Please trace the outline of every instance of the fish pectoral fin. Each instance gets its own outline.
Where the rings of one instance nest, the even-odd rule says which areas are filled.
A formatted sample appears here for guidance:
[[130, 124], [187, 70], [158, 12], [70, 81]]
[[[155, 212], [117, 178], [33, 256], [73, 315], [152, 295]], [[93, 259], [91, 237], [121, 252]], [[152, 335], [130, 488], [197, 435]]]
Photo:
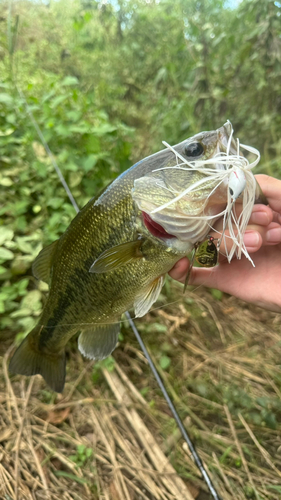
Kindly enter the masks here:
[[128, 242], [111, 248], [103, 252], [95, 261], [91, 267], [89, 271], [92, 273], [104, 273], [116, 269], [137, 259], [144, 258], [143, 254], [141, 250], [141, 246], [143, 242], [143, 239], [139, 239], [139, 240]]
[[103, 324], [92, 325], [92, 327], [86, 330], [82, 331], [78, 339], [78, 347], [81, 353], [86, 357], [91, 359], [100, 360], [105, 358], [110, 355], [115, 348], [118, 341], [118, 337], [120, 330], [120, 322], [117, 323]]
[[[11, 359], [9, 367], [9, 371], [12, 373], [31, 376], [32, 375], [40, 374], [44, 379], [51, 389], [57, 392], [62, 392], [64, 387], [65, 379], [65, 352], [55, 353], [52, 355], [41, 352], [33, 347], [33, 342], [30, 342], [30, 334], [23, 340], [23, 341], [17, 349]], [[40, 332], [34, 332], [39, 327], [37, 326], [30, 332], [33, 335]]]
[[164, 276], [159, 276], [161, 277], [156, 278], [142, 294], [137, 296], [134, 302], [135, 317], [141, 317], [145, 315], [149, 310], [153, 303], [157, 300], [162, 288], [164, 281]]
[[33, 263], [32, 268], [33, 275], [38, 279], [43, 281], [49, 283], [51, 267], [52, 267], [52, 261], [55, 254], [56, 249], [58, 241], [58, 239], [46, 247], [42, 249], [38, 255]]

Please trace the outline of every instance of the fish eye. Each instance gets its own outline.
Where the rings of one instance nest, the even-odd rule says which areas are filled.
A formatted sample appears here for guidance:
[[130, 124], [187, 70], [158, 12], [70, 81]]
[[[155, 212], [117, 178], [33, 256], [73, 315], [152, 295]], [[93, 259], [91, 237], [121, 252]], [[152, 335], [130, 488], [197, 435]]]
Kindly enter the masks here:
[[185, 149], [185, 153], [187, 157], [198, 157], [202, 155], [204, 151], [204, 149], [203, 145], [199, 142], [193, 142], [195, 143], [188, 144]]

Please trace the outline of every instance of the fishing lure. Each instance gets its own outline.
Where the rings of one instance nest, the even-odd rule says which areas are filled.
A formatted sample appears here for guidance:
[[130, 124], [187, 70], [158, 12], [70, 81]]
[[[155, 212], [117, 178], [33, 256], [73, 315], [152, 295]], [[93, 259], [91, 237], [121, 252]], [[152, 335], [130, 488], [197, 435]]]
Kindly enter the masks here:
[[201, 266], [206, 267], [213, 267], [217, 264], [218, 256], [217, 248], [213, 241], [215, 241], [214, 237], [210, 236], [209, 235], [208, 239], [201, 243], [196, 250], [195, 255], [195, 259]]
[[[218, 242], [217, 248], [219, 252], [220, 246], [222, 241], [225, 236], [225, 232], [227, 225], [229, 221], [229, 217], [231, 217], [233, 212], [233, 207], [238, 198], [241, 196], [247, 185], [247, 181], [246, 176], [243, 170], [238, 167], [234, 167], [231, 172], [229, 176], [228, 185], [228, 191], [231, 198], [231, 205], [228, 204], [228, 209], [226, 213], [224, 220], [223, 228], [221, 237]], [[238, 235], [241, 236], [239, 233], [239, 225], [237, 225]], [[225, 245], [226, 253], [227, 251], [227, 246]], [[251, 259], [250, 259], [253, 265], [254, 265]]]
[[218, 253], [217, 248], [214, 242], [215, 238], [211, 236], [208, 236], [208, 239], [201, 243], [196, 244], [193, 250], [190, 262], [189, 267], [184, 286], [184, 292], [186, 289], [190, 276], [192, 268], [193, 268], [194, 260], [199, 264], [204, 267], [210, 268], [216, 266], [218, 259]]
[[[201, 172], [205, 177], [184, 189], [175, 193], [172, 199], [151, 211], [151, 215], [156, 222], [158, 214], [167, 214], [172, 211], [178, 202], [191, 194], [198, 193], [207, 185], [213, 185], [207, 198], [210, 199], [219, 187], [225, 186], [227, 194], [227, 202], [226, 207], [221, 213], [213, 215], [205, 213], [193, 216], [187, 215], [189, 219], [195, 219], [199, 223], [208, 223], [210, 229], [220, 234], [217, 246], [217, 252], [224, 241], [226, 256], [230, 263], [234, 255], [239, 259], [244, 255], [255, 266], [244, 244], [243, 238], [255, 202], [259, 198], [261, 202], [267, 204], [266, 199], [261, 195], [259, 187], [252, 172], [253, 168], [257, 165], [260, 159], [260, 152], [253, 147], [241, 144], [233, 139], [233, 126], [228, 122], [231, 131], [227, 143], [226, 152], [220, 151], [208, 160], [202, 160], [191, 161], [182, 156], [171, 146], [165, 142], [162, 143], [175, 153], [176, 165], [164, 168], [182, 169]], [[219, 217], [223, 217], [223, 229], [220, 233], [214, 229], [213, 225]], [[237, 216], [234, 203], [239, 199], [242, 203], [241, 215]], [[257, 158], [250, 161], [240, 152], [240, 147]], [[231, 240], [232, 245], [229, 251], [226, 239]], [[229, 236], [225, 234], [228, 229]]]

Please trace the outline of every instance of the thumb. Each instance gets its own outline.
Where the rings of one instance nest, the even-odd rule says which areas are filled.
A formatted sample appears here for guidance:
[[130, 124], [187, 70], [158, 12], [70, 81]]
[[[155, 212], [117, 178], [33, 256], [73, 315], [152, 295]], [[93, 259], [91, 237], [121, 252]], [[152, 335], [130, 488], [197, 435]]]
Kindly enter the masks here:
[[[225, 281], [225, 269], [220, 269], [219, 270], [220, 266], [216, 266], [216, 268], [201, 268], [193, 267], [191, 271], [188, 284], [191, 285], [204, 285], [208, 287], [216, 288], [218, 285], [218, 281]], [[189, 261], [187, 258], [183, 258], [177, 262], [169, 273], [172, 278], [184, 284], [189, 267]]]

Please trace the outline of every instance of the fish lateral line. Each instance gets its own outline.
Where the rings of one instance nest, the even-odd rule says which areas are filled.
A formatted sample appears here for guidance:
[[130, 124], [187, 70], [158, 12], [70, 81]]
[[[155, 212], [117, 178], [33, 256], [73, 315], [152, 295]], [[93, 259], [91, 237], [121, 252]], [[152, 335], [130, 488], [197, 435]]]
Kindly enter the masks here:
[[[125, 323], [129, 320], [125, 319], [120, 319], [119, 321], [111, 322], [101, 322], [79, 323], [64, 323], [57, 326], [56, 328], [62, 328], [72, 326], [78, 327], [77, 330], [77, 335], [79, 332], [79, 327], [87, 327], [103, 325], [114, 325], [120, 323]], [[152, 308], [148, 311], [149, 313], [155, 311], [162, 309], [171, 305], [173, 305], [178, 303], [182, 301], [182, 298], [180, 298], [175, 300], [156, 307]], [[134, 316], [132, 314], [132, 319], [140, 319], [140, 317]], [[44, 325], [42, 326], [47, 329], [53, 327], [48, 327]]]

